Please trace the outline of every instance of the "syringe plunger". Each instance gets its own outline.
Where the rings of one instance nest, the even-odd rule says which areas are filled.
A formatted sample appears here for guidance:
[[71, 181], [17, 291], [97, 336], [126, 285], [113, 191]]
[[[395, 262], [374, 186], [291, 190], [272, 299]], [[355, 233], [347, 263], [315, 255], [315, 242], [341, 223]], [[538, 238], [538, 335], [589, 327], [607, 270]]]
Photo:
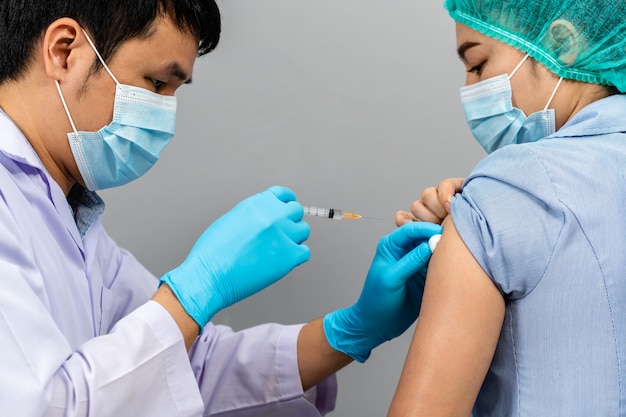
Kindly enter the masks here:
[[355, 213], [347, 212], [342, 211], [344, 210], [329, 208], [325, 208], [314, 206], [304, 205], [304, 211], [305, 215], [309, 215], [326, 218], [339, 220], [340, 219], [360, 219], [362, 216]]

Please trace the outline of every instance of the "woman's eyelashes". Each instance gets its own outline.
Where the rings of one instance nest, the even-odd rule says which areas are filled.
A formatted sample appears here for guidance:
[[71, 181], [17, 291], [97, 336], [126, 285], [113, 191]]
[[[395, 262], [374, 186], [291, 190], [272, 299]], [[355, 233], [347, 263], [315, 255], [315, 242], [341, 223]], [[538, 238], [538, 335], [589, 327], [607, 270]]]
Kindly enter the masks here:
[[473, 73], [479, 75], [481, 75], [484, 65], [486, 61], [484, 61], [479, 64], [472, 67], [466, 72], [471, 73]]

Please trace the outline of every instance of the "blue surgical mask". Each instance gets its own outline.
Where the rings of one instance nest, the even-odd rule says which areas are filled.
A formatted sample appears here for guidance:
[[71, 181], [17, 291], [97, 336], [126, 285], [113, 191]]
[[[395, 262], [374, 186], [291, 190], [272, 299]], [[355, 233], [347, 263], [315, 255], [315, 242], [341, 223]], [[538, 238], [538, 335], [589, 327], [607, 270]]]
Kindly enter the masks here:
[[77, 131], [57, 80], [56, 86], [73, 130], [68, 137], [73, 154], [87, 189], [92, 190], [104, 189], [123, 185], [138, 178], [144, 174], [155, 164], [164, 148], [170, 143], [175, 131], [177, 102], [175, 97], [164, 96], [142, 88], [119, 83], [102, 58], [86, 33], [88, 41], [106, 70], [116, 83], [116, 89], [112, 122], [96, 132]]
[[560, 78], [548, 102], [543, 110], [532, 114], [527, 117], [522, 110], [512, 106], [512, 92], [510, 80], [528, 58], [527, 54], [510, 75], [506, 74], [488, 79], [473, 85], [461, 88], [461, 100], [468, 124], [473, 135], [483, 148], [489, 153], [510, 144], [533, 142], [551, 135], [555, 132], [555, 111], [548, 108], [561, 83], [562, 78]]

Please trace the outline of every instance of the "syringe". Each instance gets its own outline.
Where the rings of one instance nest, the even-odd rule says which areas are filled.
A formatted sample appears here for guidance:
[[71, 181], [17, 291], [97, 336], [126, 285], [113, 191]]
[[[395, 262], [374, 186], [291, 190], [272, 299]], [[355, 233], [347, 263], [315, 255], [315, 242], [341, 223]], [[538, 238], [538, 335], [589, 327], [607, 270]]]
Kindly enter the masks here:
[[307, 205], [303, 205], [305, 215], [308, 215], [322, 217], [339, 220], [340, 219], [360, 219], [364, 217], [360, 215], [352, 212], [351, 212], [330, 208], [324, 208], [313, 206]]

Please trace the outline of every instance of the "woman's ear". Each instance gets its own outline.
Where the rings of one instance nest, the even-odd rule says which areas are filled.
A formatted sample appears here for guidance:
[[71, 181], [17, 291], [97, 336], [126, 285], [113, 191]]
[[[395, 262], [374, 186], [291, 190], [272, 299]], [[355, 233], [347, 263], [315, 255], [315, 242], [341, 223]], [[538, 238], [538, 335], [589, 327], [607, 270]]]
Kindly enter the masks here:
[[62, 80], [71, 69], [72, 62], [75, 62], [74, 55], [79, 53], [79, 47], [86, 42], [77, 41], [77, 36], [81, 31], [81, 27], [75, 20], [68, 18], [62, 18], [53, 22], [45, 31], [42, 48], [43, 60], [46, 73], [49, 77], [55, 80]]
[[553, 52], [560, 62], [569, 67], [574, 64], [578, 56], [582, 46], [582, 40], [578, 32], [572, 23], [566, 20], [558, 19], [551, 23], [546, 36], [545, 45], [549, 51]]

